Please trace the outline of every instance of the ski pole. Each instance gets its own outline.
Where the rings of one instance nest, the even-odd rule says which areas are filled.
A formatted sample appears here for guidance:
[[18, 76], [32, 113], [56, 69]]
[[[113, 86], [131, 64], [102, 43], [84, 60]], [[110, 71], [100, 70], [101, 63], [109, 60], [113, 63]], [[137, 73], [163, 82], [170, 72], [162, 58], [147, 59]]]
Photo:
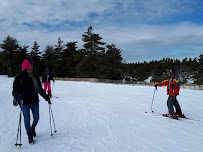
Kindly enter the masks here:
[[51, 107], [49, 103], [49, 110], [50, 122], [51, 134], [52, 138], [53, 136], [52, 130], [51, 117]]
[[152, 109], [153, 103], [153, 102], [155, 94], [155, 91], [158, 89], [156, 88], [155, 88], [152, 100], [151, 108], [151, 112], [155, 113], [154, 112]]
[[[17, 147], [18, 146], [22, 146], [21, 141], [21, 118], [22, 112], [20, 108], [20, 115], [18, 127], [17, 138], [15, 146]], [[19, 138], [20, 142], [18, 145], [18, 137], [20, 133], [20, 140]]]
[[51, 112], [53, 121], [55, 132], [54, 130], [55, 134], [57, 131], [55, 125], [55, 123], [53, 113], [51, 106], [50, 104], [50, 106]]
[[53, 94], [54, 82], [53, 83], [52, 88], [51, 92], [52, 90], [52, 94]]

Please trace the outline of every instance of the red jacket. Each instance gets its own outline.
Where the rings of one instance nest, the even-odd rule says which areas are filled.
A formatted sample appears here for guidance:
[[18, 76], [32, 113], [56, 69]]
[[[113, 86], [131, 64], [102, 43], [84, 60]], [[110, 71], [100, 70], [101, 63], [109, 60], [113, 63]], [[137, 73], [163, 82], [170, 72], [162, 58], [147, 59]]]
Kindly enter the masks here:
[[[179, 79], [174, 76], [174, 77], [169, 78], [168, 80], [164, 80], [163, 82], [157, 84], [157, 86], [162, 86], [167, 85], [167, 94], [169, 94], [171, 96], [175, 96], [179, 95], [180, 85], [181, 83]], [[174, 87], [171, 87], [172, 84], [174, 84]]]

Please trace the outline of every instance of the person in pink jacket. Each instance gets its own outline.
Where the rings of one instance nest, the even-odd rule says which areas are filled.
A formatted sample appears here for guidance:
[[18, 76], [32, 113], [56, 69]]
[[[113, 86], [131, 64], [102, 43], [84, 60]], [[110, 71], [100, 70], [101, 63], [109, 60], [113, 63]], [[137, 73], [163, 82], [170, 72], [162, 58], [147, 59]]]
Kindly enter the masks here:
[[51, 88], [51, 81], [50, 83], [51, 79], [54, 83], [55, 82], [51, 73], [50, 69], [46, 69], [45, 73], [42, 75], [42, 82], [44, 86], [44, 88], [45, 94], [48, 87], [48, 94], [51, 98], [52, 95]]

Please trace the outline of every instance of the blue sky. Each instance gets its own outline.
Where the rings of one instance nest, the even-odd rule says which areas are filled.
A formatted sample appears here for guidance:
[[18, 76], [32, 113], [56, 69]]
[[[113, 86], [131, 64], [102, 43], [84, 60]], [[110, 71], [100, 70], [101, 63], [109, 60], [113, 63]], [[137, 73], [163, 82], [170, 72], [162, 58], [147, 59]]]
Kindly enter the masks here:
[[186, 57], [190, 58], [199, 57], [203, 52], [203, 0], [34, 0], [9, 0], [3, 1], [0, 1], [0, 43], [9, 35], [17, 39], [21, 45], [28, 45], [30, 50], [35, 40], [40, 46], [40, 50], [43, 51], [46, 45], [56, 45], [59, 36], [65, 43], [74, 41], [78, 41], [77, 48], [82, 48], [83, 43], [81, 39], [83, 33], [87, 31], [88, 26], [92, 25], [95, 33], [99, 33], [102, 38], [103, 36], [103, 42], [113, 43], [122, 50], [122, 56], [126, 62], [138, 62], [154, 60], [158, 60], [164, 58], [175, 58], [182, 59]]

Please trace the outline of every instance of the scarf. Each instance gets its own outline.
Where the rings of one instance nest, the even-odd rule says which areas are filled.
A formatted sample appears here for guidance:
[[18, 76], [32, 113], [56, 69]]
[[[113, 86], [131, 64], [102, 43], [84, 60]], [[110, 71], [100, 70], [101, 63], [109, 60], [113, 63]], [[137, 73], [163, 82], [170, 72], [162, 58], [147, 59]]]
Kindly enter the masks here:
[[35, 89], [35, 93], [41, 93], [41, 90], [38, 83], [36, 79], [33, 75], [33, 74], [28, 75], [32, 78], [33, 84]]

